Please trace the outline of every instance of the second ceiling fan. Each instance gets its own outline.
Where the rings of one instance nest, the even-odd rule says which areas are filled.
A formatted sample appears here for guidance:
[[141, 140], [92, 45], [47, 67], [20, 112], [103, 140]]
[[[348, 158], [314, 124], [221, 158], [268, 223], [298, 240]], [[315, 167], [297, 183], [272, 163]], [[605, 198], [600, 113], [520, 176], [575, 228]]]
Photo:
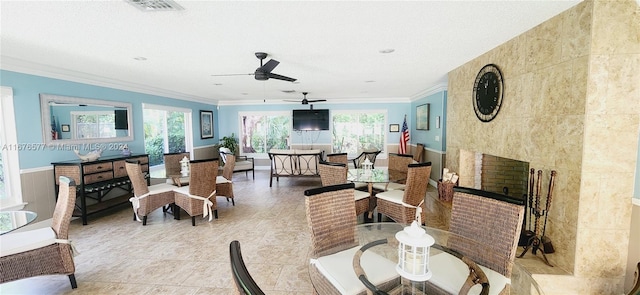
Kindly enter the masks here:
[[309, 100], [306, 98], [306, 94], [307, 96], [308, 92], [302, 92], [302, 93], [304, 97], [301, 101], [295, 100], [285, 100], [283, 101], [294, 102], [301, 102], [302, 105], [308, 105], [309, 103], [320, 102], [324, 102], [327, 100], [325, 99], [321, 99]]
[[292, 82], [296, 81], [297, 79], [272, 73], [273, 69], [280, 63], [277, 60], [271, 59], [267, 62], [263, 64], [263, 60], [269, 55], [264, 52], [256, 52], [255, 55], [260, 61], [260, 67], [257, 68], [254, 73], [240, 74], [232, 74], [210, 75], [213, 76], [229, 76], [250, 75], [254, 75], [255, 80], [260, 80], [262, 81], [270, 79], [274, 79]]

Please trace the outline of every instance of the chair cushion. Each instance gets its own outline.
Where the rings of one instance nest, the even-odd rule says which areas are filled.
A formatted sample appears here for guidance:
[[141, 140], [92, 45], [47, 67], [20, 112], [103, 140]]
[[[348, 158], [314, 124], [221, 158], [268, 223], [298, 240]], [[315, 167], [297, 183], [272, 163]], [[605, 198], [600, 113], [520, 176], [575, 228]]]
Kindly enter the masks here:
[[221, 152], [228, 154], [232, 154], [231, 150], [228, 148], [224, 147], [220, 147], [219, 150]]
[[[166, 192], [174, 190], [176, 187], [173, 185], [165, 183], [159, 183], [161, 184], [157, 184], [149, 186], [148, 189], [150, 194], [157, 194]], [[182, 183], [182, 179], [181, 177], [181, 181]], [[185, 182], [188, 183], [188, 182], [189, 181]]]
[[[429, 281], [433, 284], [452, 294], [457, 294], [459, 289], [463, 286], [469, 273], [469, 269], [467, 265], [459, 259], [448, 253], [444, 252], [433, 255], [429, 259], [429, 268], [432, 272], [432, 276]], [[489, 294], [498, 294], [502, 291], [506, 284], [510, 284], [511, 280], [497, 272], [483, 266], [479, 265], [488, 278], [490, 286], [489, 290]], [[480, 294], [482, 286], [477, 284], [470, 289], [468, 294]]]
[[253, 162], [249, 161], [238, 161], [235, 163], [234, 170], [235, 171], [245, 170], [249, 170], [253, 169]]
[[377, 183], [373, 184], [373, 188], [376, 189], [385, 191], [398, 190], [404, 190], [406, 186], [405, 184], [396, 183], [392, 182], [387, 183]]
[[50, 227], [21, 232], [11, 233], [0, 236], [0, 257], [2, 257], [32, 250], [54, 244], [56, 243], [56, 232]]
[[355, 201], [360, 200], [366, 198], [370, 196], [368, 192], [366, 192], [362, 191], [354, 190], [354, 197]]
[[[319, 271], [322, 274], [339, 290], [341, 294], [356, 294], [365, 290], [365, 286], [362, 283], [356, 276], [352, 263], [354, 255], [360, 247], [355, 247], [331, 255], [325, 256], [315, 259], [311, 259], [310, 263], [314, 265]], [[377, 254], [371, 251], [365, 251], [361, 258], [361, 264], [366, 274], [369, 281], [377, 285], [391, 280], [399, 276], [395, 269], [396, 263]]]
[[231, 183], [233, 182], [229, 180], [222, 176], [217, 176], [216, 179], [216, 184]]
[[377, 199], [382, 199], [391, 202], [399, 204], [403, 204], [403, 201], [404, 191], [400, 190], [390, 190], [388, 191], [376, 194]]
[[[183, 185], [187, 185], [189, 182], [189, 177], [181, 177], [180, 180], [180, 184]], [[165, 183], [167, 184], [174, 185], [176, 185], [175, 184], [172, 178], [167, 178]]]

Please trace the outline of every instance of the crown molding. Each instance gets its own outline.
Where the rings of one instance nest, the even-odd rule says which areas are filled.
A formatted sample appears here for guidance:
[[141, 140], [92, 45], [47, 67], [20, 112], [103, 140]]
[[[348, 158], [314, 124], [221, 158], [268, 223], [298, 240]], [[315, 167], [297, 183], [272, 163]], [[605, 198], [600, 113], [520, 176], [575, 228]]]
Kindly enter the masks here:
[[92, 85], [152, 95], [162, 96], [179, 100], [189, 101], [215, 105], [217, 101], [211, 99], [189, 95], [164, 89], [156, 88], [133, 83], [127, 81], [108, 78], [90, 74], [41, 64], [6, 56], [0, 56], [0, 69], [10, 71], [39, 76]]
[[433, 86], [415, 94], [410, 97], [410, 100], [413, 101], [424, 98], [430, 95], [440, 92], [446, 91], [448, 86], [448, 84], [444, 82], [443, 83], [439, 83]]
[[[309, 105], [319, 106], [326, 103], [335, 104], [343, 104], [364, 103], [362, 102], [371, 103], [408, 103], [412, 101], [407, 97], [393, 97], [391, 98], [341, 98], [337, 101], [333, 101], [329, 99], [325, 102], [315, 103], [310, 103]], [[278, 100], [271, 100], [268, 99], [264, 100], [244, 100], [240, 101], [230, 100], [222, 100], [218, 101], [218, 106], [246, 105], [257, 105], [262, 104], [275, 105], [288, 104], [295, 105], [299, 105], [302, 103], [297, 102]]]

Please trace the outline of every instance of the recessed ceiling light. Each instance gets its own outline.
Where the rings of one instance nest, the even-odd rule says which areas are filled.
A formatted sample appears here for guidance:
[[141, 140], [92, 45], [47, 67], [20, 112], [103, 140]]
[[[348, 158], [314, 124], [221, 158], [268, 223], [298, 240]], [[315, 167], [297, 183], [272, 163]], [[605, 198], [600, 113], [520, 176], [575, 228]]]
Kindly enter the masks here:
[[367, 83], [373, 83], [377, 81], [374, 80], [367, 80], [363, 82]]
[[134, 59], [139, 61], [143, 61], [147, 60], [147, 58], [140, 56], [136, 57], [134, 57]]
[[221, 83], [215, 83], [212, 85], [219, 86], [224, 85]]
[[379, 52], [384, 54], [391, 53], [395, 51], [395, 49], [389, 48], [387, 49], [383, 49], [379, 50]]
[[241, 95], [248, 95], [248, 93], [241, 93]]

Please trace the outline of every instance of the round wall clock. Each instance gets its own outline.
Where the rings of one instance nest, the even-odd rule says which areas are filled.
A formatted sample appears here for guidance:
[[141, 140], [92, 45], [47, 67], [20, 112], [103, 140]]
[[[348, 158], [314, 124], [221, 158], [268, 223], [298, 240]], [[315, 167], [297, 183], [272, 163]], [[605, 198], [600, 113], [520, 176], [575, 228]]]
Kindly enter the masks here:
[[480, 70], [474, 82], [473, 95], [473, 104], [475, 113], [478, 119], [483, 122], [488, 122], [494, 119], [499, 112], [503, 99], [504, 87], [502, 73], [496, 65], [492, 64], [488, 64]]

